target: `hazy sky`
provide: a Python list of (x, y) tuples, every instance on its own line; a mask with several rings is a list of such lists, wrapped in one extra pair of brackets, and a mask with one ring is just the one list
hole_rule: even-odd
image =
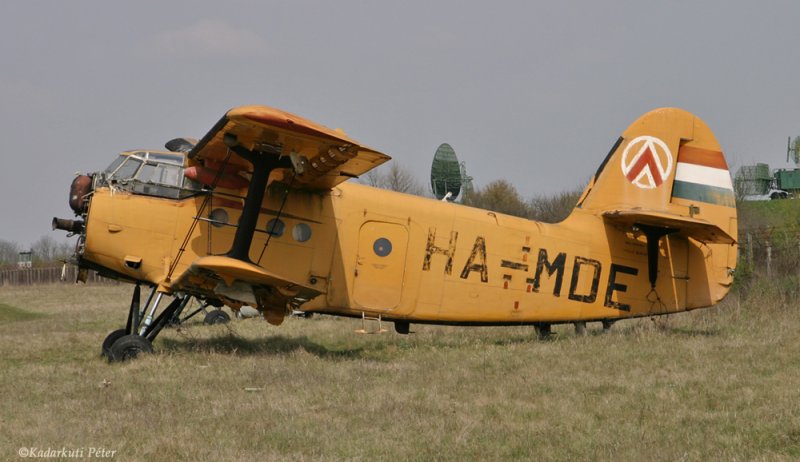
[(160, 147), (173, 136), (202, 137), (228, 108), (245, 104), (268, 104), (348, 132), (353, 138), (388, 154), (422, 180), (428, 179), (432, 155), (440, 142), (450, 142), (479, 186), (501, 177), (510, 180), (525, 197), (568, 189), (588, 180), (620, 133), (642, 113), (659, 106), (678, 106), (696, 113), (713, 128), (733, 168), (757, 161), (783, 168), (787, 137), (800, 134), (800, 1), (765, 1), (439, 2), (319, 1), (6, 1), (0, 3), (0, 182), (1, 238), (27, 245), (44, 235), (65, 236), (49, 230), (52, 216), (71, 217), (66, 198), (74, 172), (103, 169), (120, 150)]

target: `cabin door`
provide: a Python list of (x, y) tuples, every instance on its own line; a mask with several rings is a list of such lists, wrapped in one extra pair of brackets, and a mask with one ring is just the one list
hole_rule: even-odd
[(401, 301), (408, 237), (407, 227), (398, 224), (376, 221), (367, 221), (362, 226), (359, 233), (358, 253), (355, 270), (353, 297), (357, 305), (367, 309), (388, 311), (397, 308)]

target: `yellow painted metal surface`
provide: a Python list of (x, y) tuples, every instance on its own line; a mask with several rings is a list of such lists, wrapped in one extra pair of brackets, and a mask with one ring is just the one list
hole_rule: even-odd
[(356, 304), (368, 310), (392, 310), (401, 304), (406, 260), (406, 249), (408, 237), (406, 227), (400, 224), (375, 221), (368, 221), (363, 224), (359, 231), (359, 242), (354, 273), (353, 298)]
[[(728, 201), (724, 178), (728, 174), (720, 147), (705, 123), (691, 114), (674, 108), (649, 112), (629, 127), (607, 159), (588, 159), (603, 165), (586, 189), (574, 212), (561, 224), (546, 224), (454, 204), (372, 188), (352, 182), (337, 183), (331, 188), (291, 188), (283, 205), (282, 175), (274, 178), (262, 205), (247, 264), (224, 257), (231, 246), (243, 200), (217, 193), (202, 211), (202, 195), (179, 200), (152, 197), (100, 188), (94, 193), (88, 216), (85, 260), (125, 278), (153, 282), (166, 291), (178, 290), (237, 304), (236, 291), (219, 286), (248, 285), (264, 310), (295, 308), (343, 315), (382, 314), (384, 318), (426, 322), (490, 324), (599, 320), (670, 313), (716, 304), (728, 291), (736, 261), (736, 210)], [(649, 280), (647, 242), (642, 226), (664, 227), (675, 231), (659, 240), (656, 281), (652, 288)], [(202, 219), (189, 234), (194, 217), (208, 218), (213, 210), (224, 209), (229, 224), (219, 227)], [(283, 222), (283, 233), (267, 233), (270, 219)], [(218, 158), (220, 132), (212, 136)], [(327, 139), (325, 150), (342, 141)]]

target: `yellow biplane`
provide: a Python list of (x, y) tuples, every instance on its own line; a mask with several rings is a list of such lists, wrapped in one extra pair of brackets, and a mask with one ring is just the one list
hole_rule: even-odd
[[(74, 178), (69, 202), (78, 219), (53, 219), (53, 226), (79, 236), (73, 261), (83, 270), (135, 284), (126, 327), (111, 333), (102, 344), (109, 359), (123, 360), (152, 349), (152, 340), (195, 298), (205, 306), (254, 307), (272, 324), (280, 324), (291, 311), (337, 315), (393, 322), (397, 333), (408, 333), (411, 323), (466, 325), (532, 325), (540, 335), (548, 335), (552, 324), (572, 322), (580, 333), (588, 322), (602, 322), (605, 328), (621, 318), (660, 315), (711, 306), (728, 294), (736, 261), (737, 216), (731, 180), (722, 150), (705, 122), (684, 110), (668, 108), (648, 112), (624, 131), (601, 163), (570, 216), (559, 224), (547, 224), (446, 202), (382, 190), (348, 181), (391, 159), (386, 155), (360, 144), (342, 132), (264, 105), (233, 108), (199, 141), (181, 138), (167, 142), (168, 151), (124, 151), (106, 170)], [(144, 303), (139, 299), (142, 284), (152, 290)], [(164, 294), (174, 298), (166, 307), (158, 308)]]

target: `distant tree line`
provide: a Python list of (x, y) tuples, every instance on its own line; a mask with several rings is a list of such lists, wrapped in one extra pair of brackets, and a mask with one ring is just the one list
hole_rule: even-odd
[(362, 183), (375, 187), (410, 194), (421, 196), (429, 196), (426, 192), (426, 188), (406, 169), (396, 162), (392, 162), (384, 174), (380, 168), (370, 170), (362, 179)]
[[(567, 191), (559, 192), (552, 195), (540, 195), (526, 200), (522, 197), (514, 186), (506, 180), (501, 179), (490, 182), (486, 186), (462, 190), (460, 201), (465, 205), (495, 211), (501, 213), (549, 223), (557, 223), (566, 218), (572, 211), (584, 188), (579, 186)], [(362, 179), (363, 183), (384, 189), (427, 197), (432, 197), (427, 188), (423, 186), (409, 171), (396, 162), (392, 162), (384, 172), (381, 168), (371, 170)]]
[(43, 236), (32, 244), (30, 248), (24, 248), (18, 243), (0, 239), (0, 268), (5, 268), (16, 267), (19, 259), (20, 252), (32, 252), (32, 262), (33, 266), (44, 266), (62, 261), (68, 257), (73, 253), (74, 242), (69, 242), (65, 241), (61, 242), (50, 236)]
[(538, 221), (549, 223), (556, 223), (565, 219), (573, 210), (584, 188), (579, 187), (549, 195), (538, 195), (526, 200), (522, 198), (514, 186), (507, 181), (502, 179), (490, 182), (484, 187), (465, 192), (463, 203), (471, 206)]

